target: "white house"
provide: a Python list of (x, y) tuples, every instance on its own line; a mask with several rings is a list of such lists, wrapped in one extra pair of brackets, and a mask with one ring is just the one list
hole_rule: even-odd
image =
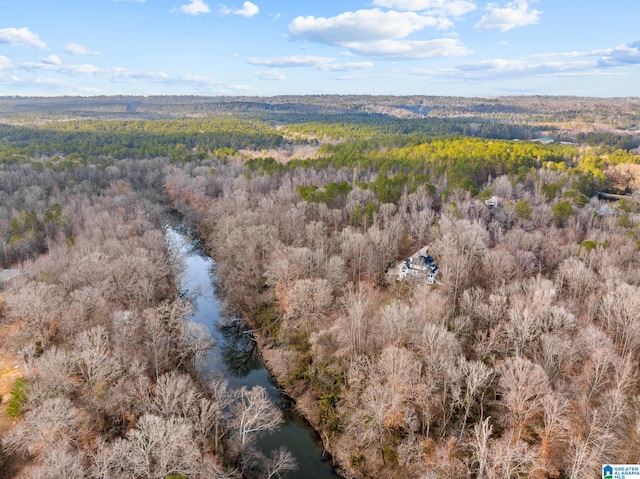
[(426, 254), (427, 247), (426, 246), (410, 257), (405, 259), (400, 265), (398, 275), (398, 280), (404, 280), (408, 278), (425, 279), (428, 284), (435, 284), (439, 269), (432, 257)]

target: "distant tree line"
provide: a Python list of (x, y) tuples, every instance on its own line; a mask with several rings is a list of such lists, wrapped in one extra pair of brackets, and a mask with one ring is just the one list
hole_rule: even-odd
[[(118, 159), (163, 157), (177, 148), (183, 148), (181, 154), (200, 153), (207, 155), (219, 148), (231, 148), (236, 150), (246, 148), (266, 148), (277, 147), (282, 141), (282, 137), (275, 131), (256, 121), (244, 121), (227, 118), (204, 120), (144, 121), (76, 121), (51, 123), (38, 127), (0, 125), (0, 143), (24, 149), (29, 158), (44, 155), (52, 156), (64, 153), (68, 155), (74, 153), (84, 156), (107, 157)], [(176, 157), (178, 161), (186, 161), (190, 157)]]
[(598, 146), (600, 145), (607, 146), (613, 149), (630, 150), (640, 147), (640, 136), (636, 135), (607, 132), (593, 132), (585, 133), (581, 132), (576, 135), (576, 142), (583, 143), (592, 146)]

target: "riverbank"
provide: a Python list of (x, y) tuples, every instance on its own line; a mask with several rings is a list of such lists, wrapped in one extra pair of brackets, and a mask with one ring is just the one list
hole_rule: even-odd
[(295, 360), (291, 352), (280, 348), (271, 347), (260, 333), (254, 332), (254, 336), (257, 342), (259, 350), (269, 374), (292, 402), (299, 413), (309, 424), (321, 438), (324, 450), (323, 459), (330, 461), (339, 476), (345, 478), (349, 477), (344, 469), (337, 459), (337, 453), (327, 434), (319, 426), (319, 414), (318, 399), (313, 391), (308, 387), (297, 393), (292, 388), (288, 386), (291, 367), (291, 359)]
[(264, 388), (269, 398), (282, 412), (284, 421), (278, 428), (257, 438), (255, 445), (259, 453), (267, 457), (283, 446), (290, 451), (298, 464), (298, 470), (288, 472), (281, 477), (289, 479), (324, 479), (338, 477), (323, 450), (324, 444), (306, 413), (298, 405), (289, 394), (283, 394), (283, 377), (278, 369), (270, 366), (275, 364), (272, 358), (267, 358), (260, 353), (272, 353), (260, 335), (251, 335), (247, 320), (226, 316), (221, 303), (225, 300), (215, 288), (216, 279), (215, 264), (208, 252), (203, 249), (203, 245), (195, 231), (172, 229), (168, 234), (174, 237), (172, 241), (180, 245), (180, 253), (183, 257), (185, 271), (181, 288), (191, 292), (198, 292), (194, 296), (194, 310), (191, 320), (206, 327), (216, 344), (210, 349), (201, 365), (201, 373), (204, 377), (213, 375), (228, 382), (230, 388), (236, 390), (242, 388), (251, 389), (257, 387)]

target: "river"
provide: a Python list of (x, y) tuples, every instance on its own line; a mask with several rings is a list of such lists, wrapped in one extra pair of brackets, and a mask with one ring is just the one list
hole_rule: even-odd
[(184, 262), (184, 276), (180, 286), (194, 298), (195, 308), (191, 319), (207, 327), (216, 343), (207, 356), (203, 363), (201, 372), (204, 376), (218, 374), (225, 378), (233, 388), (260, 386), (264, 387), (272, 400), (283, 412), (285, 422), (275, 431), (258, 439), (257, 446), (264, 455), (268, 457), (272, 451), (284, 446), (290, 450), (298, 464), (298, 470), (286, 473), (283, 477), (290, 479), (314, 479), (339, 477), (331, 465), (330, 461), (323, 460), (323, 444), (317, 433), (295, 409), (291, 401), (280, 393), (265, 367), (256, 344), (248, 332), (246, 324), (241, 320), (234, 320), (224, 317), (220, 302), (215, 289), (215, 262), (204, 253), (200, 240), (194, 232), (184, 227), (174, 227), (167, 230), (167, 240), (180, 247), (180, 255)]

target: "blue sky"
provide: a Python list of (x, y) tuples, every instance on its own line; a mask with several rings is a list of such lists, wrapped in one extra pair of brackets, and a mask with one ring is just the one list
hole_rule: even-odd
[(488, 96), (532, 94), (604, 96), (637, 96), (640, 92), (640, 1), (530, 0), (493, 1), (475, 0), (325, 0), (321, 2), (275, 0), (97, 0), (3, 0), (0, 9), (0, 95), (198, 94), (203, 95), (361, 94)]

